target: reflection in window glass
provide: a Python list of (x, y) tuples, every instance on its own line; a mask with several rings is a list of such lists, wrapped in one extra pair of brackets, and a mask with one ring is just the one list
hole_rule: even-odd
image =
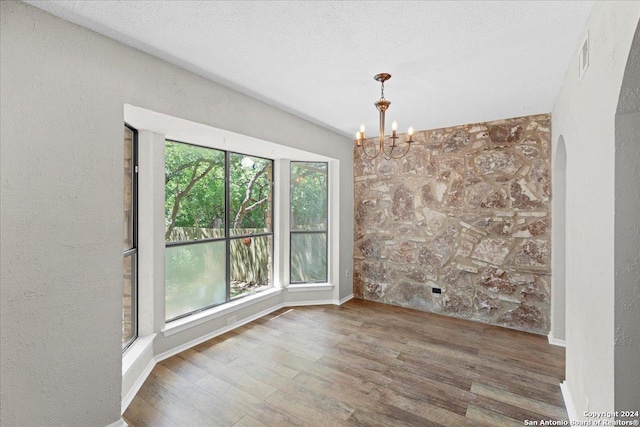
[(328, 192), (328, 164), (320, 162), (291, 162), (290, 230), (291, 234), (290, 255), (290, 283), (303, 283), (326, 282), (328, 277), (327, 258)]
[(166, 252), (165, 298), (166, 304), (165, 319), (169, 320), (202, 308), (222, 303), (226, 301), (226, 287), (225, 240), (167, 247)]

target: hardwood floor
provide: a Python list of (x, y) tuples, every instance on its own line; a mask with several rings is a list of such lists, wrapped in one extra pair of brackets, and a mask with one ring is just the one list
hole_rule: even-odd
[(156, 366), (125, 413), (124, 418), (134, 427), (188, 426), (354, 426), (455, 426), (474, 425), (497, 426), (522, 426), (525, 420), (567, 419), (559, 386), (564, 377), (564, 348), (549, 346), (546, 337), (360, 300), (353, 300), (341, 306), (319, 306), (282, 309), (163, 361)]

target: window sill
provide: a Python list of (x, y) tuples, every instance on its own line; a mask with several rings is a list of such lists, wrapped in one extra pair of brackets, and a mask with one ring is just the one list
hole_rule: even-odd
[(217, 306), (171, 322), (164, 327), (161, 331), (164, 337), (167, 337), (186, 330), (214, 319), (233, 313), (239, 309), (247, 307), (259, 302), (278, 295), (282, 292), (282, 288), (272, 288), (261, 292)]
[(332, 290), (334, 286), (333, 284), (325, 283), (314, 283), (310, 284), (291, 284), (286, 288), (288, 292), (302, 292), (319, 291)]
[(132, 366), (136, 363), (143, 354), (151, 347), (156, 336), (156, 334), (150, 334), (152, 335), (139, 336), (127, 349), (123, 354), (122, 365), (122, 376), (124, 377)]

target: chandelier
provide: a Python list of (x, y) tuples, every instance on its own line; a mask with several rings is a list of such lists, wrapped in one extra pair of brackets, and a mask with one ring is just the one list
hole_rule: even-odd
[(377, 149), (374, 144), (370, 145), (374, 151), (365, 147), (365, 128), (363, 123), (360, 127), (360, 129), (356, 134), (356, 146), (361, 148), (364, 155), (370, 159), (374, 159), (382, 153), (383, 157), (387, 160), (400, 158), (407, 154), (413, 141), (413, 128), (409, 126), (406, 141), (398, 143), (397, 128), (397, 123), (395, 120), (392, 125), (392, 135), (388, 137), (389, 143), (385, 144), (387, 137), (385, 134), (385, 113), (390, 105), (390, 101), (386, 100), (384, 96), (384, 83), (392, 77), (387, 73), (381, 73), (374, 76), (374, 80), (381, 82), (381, 96), (379, 100), (374, 103), (379, 112), (379, 138)]

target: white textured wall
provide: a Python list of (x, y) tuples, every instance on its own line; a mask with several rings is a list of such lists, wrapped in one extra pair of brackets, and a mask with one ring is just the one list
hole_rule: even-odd
[[(614, 410), (614, 292), (614, 256), (615, 156), (615, 115), (627, 58), (640, 13), (640, 2), (597, 2), (584, 30), (589, 32), (590, 48), (589, 68), (581, 81), (578, 81), (577, 54), (573, 59), (552, 113), (554, 142), (563, 137), (567, 148), (566, 191), (567, 200), (566, 247), (566, 380), (577, 414), (581, 419), (585, 410), (601, 411)], [(626, 369), (639, 369), (636, 365)]]
[[(8, 426), (104, 426), (120, 418), (121, 357), (122, 215), (122, 141), (123, 107), (125, 103), (340, 159), (341, 170), (340, 271), (351, 273), (352, 239), (352, 145), (350, 139), (336, 134), (116, 42), (52, 16), (20, 2), (4, 1), (0, 3), (0, 55), (1, 160), (0, 187), (2, 192), (0, 257), (1, 267), (1, 407), (0, 424)], [(351, 294), (350, 283), (340, 288), (340, 298)]]

